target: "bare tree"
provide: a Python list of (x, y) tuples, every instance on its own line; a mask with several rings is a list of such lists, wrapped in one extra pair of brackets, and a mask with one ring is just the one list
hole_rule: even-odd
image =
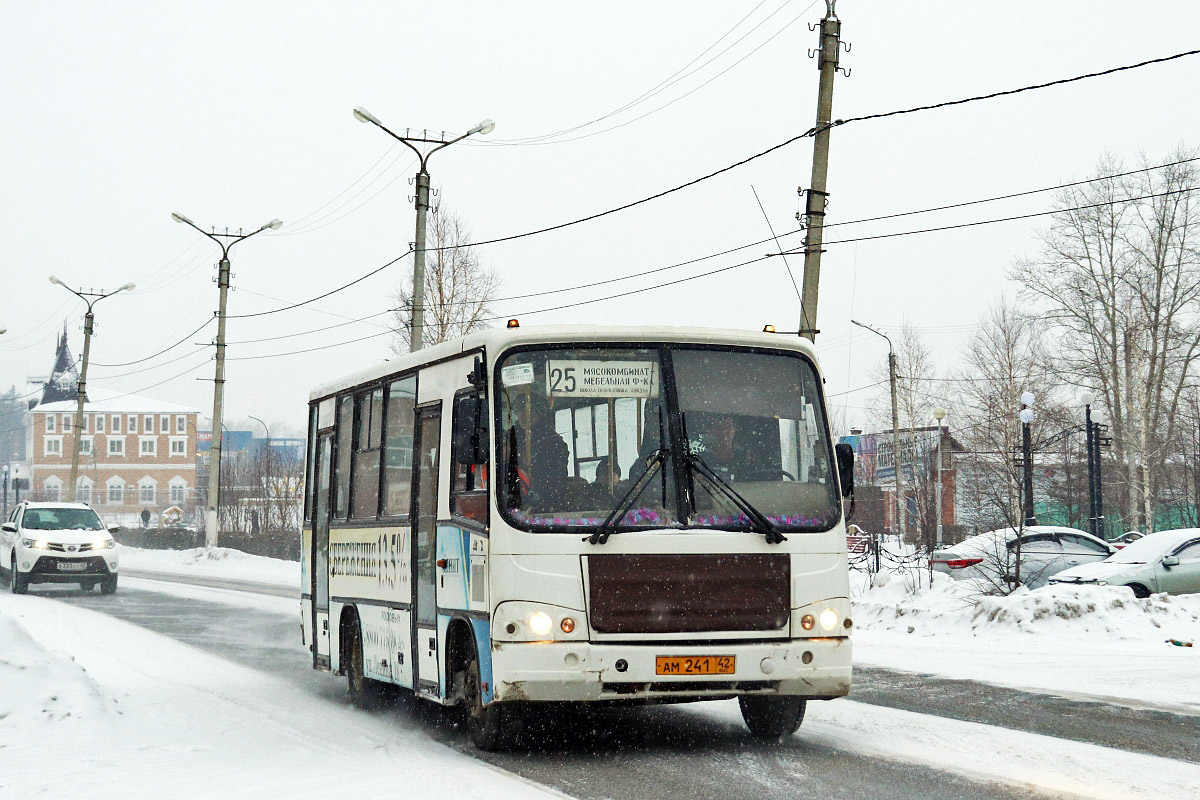
[[(1198, 154), (1180, 147), (1172, 154), (1170, 167), (1146, 169), (1125, 177), (1106, 177), (1061, 191), (1058, 199), (1061, 210), (1041, 237), (1043, 247), (1038, 257), (1018, 262), (1013, 275), (1031, 299), (1045, 307), (1048, 320), (1061, 331), (1058, 367), (1082, 384), (1094, 387), (1103, 396), (1110, 413), (1116, 463), (1124, 468), (1121, 477), (1126, 489), (1124, 516), (1127, 524), (1149, 531), (1154, 523), (1155, 487), (1169, 455), (1185, 387), (1200, 354), (1200, 208), (1190, 195), (1200, 179), (1196, 163), (1182, 163)], [(1099, 163), (1097, 175), (1110, 176), (1123, 172), (1121, 164), (1110, 156)]]
[[(424, 291), (424, 344), (436, 344), (489, 326), (490, 305), (501, 285), (500, 273), (482, 263), (476, 250), (469, 246), (470, 236), (465, 224), (455, 212), (443, 208), (431, 212), (428, 228)], [(413, 301), (411, 271), (408, 278), (395, 295), (398, 308), (395, 315), (395, 336), (391, 346), (396, 354), (409, 352)]]

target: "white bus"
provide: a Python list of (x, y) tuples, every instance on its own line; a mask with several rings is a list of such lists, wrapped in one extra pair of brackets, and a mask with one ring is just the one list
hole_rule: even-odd
[(501, 747), (523, 705), (550, 702), (672, 702), (738, 697), (747, 727), (767, 739), (796, 731), (807, 701), (847, 695), (852, 675), (844, 497), (852, 493), (852, 454), (832, 445), (819, 370), (810, 343), (793, 335), (666, 327), (507, 327), (440, 344), (316, 388), (311, 394), (303, 556), (302, 631), (316, 668), (344, 675), (355, 699), (394, 683), (436, 703), (463, 706), (474, 743), (484, 749)]

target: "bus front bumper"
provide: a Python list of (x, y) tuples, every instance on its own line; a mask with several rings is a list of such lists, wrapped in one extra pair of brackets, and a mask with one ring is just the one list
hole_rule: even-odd
[[(575, 701), (705, 699), (746, 694), (786, 695), (822, 699), (844, 696), (849, 692), (851, 677), (851, 642), (847, 636), (729, 645), (717, 643), (683, 646), (676, 643), (638, 644), (615, 644), (580, 642), (517, 643), (492, 642), (493, 698), (500, 702), (538, 702)], [(718, 657), (735, 655), (734, 673), (719, 675), (660, 674), (657, 668), (660, 657)]]

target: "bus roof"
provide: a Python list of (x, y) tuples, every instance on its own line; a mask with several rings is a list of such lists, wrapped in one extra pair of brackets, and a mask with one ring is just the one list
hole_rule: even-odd
[(459, 353), (485, 348), (493, 361), (500, 352), (516, 345), (581, 342), (586, 343), (609, 342), (668, 342), (754, 346), (801, 352), (817, 362), (813, 345), (806, 339), (792, 334), (717, 328), (654, 326), (555, 325), (489, 329), (427, 347), (415, 353), (407, 353), (337, 379), (319, 384), (310, 393), (310, 402), (326, 398), (352, 387), (377, 381), (387, 376), (409, 371), (422, 365), (450, 358)]

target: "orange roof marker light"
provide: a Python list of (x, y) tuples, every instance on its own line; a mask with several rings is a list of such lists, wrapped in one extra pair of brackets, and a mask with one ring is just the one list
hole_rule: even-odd
[(764, 325), (763, 332), (766, 333), (775, 333), (776, 331), (775, 326), (770, 324)]
[(507, 320), (507, 328), (519, 328), (519, 322), (517, 318)]

